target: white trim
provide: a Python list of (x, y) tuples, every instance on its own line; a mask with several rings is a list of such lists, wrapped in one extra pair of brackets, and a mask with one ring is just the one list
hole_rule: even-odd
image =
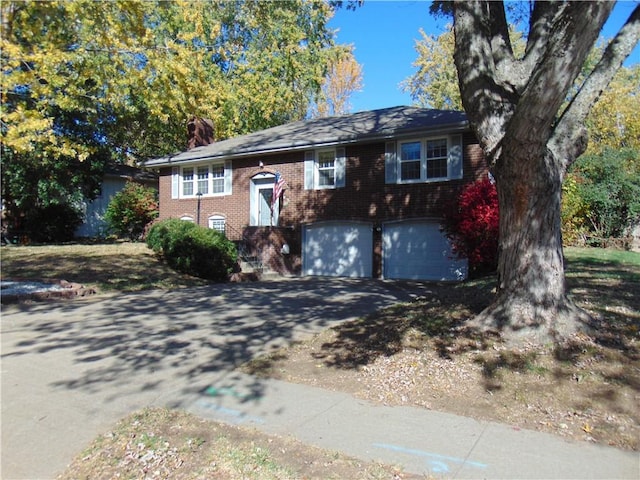
[[(198, 181), (198, 170), (204, 168), (208, 170), (206, 182), (207, 182), (206, 192), (202, 192), (202, 197), (217, 197), (231, 194), (232, 174), (232, 169), (231, 162), (214, 161), (213, 162), (189, 165), (185, 165), (178, 167), (173, 167), (172, 172), (172, 198), (196, 198), (199, 191)], [(193, 175), (191, 182), (192, 188), (192, 193), (186, 195), (184, 192), (185, 183), (184, 178), (184, 173), (185, 169), (191, 170)], [(214, 167), (223, 167), (223, 176), (214, 176)], [(173, 195), (174, 189), (173, 184), (177, 182), (178, 197)], [(219, 188), (221, 183), (223, 191), (215, 192), (216, 186)]]
[(262, 172), (253, 176), (250, 180), (250, 186), (249, 199), (250, 205), (249, 212), (250, 216), (249, 223), (250, 226), (277, 226), (279, 220), (278, 211), (279, 209), (277, 204), (274, 210), (273, 217), (270, 217), (269, 225), (260, 225), (260, 216), (261, 196), (260, 191), (269, 189), (273, 190), (275, 183), (275, 175), (268, 172)]
[[(208, 228), (213, 229), (220, 232), (224, 234), (226, 230), (226, 217), (223, 215), (216, 214), (208, 216)], [(223, 226), (220, 229), (220, 223)]]

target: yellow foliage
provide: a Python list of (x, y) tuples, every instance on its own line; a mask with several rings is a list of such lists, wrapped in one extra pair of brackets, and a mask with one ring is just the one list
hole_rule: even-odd
[(627, 147), (640, 149), (640, 64), (630, 68), (623, 67), (619, 70), (607, 90), (603, 92), (591, 111), (587, 124), (590, 137), (589, 147), (587, 153), (597, 153), (608, 147), (616, 149)]
[[(317, 94), (333, 48), (333, 39), (326, 26), (332, 9), (320, 0), (285, 2), (223, 2), (178, 0), (171, 2), (130, 0), (99, 2), (88, 0), (62, 0), (46, 2), (5, 1), (1, 4), (3, 25), (0, 47), (2, 51), (2, 143), (6, 148), (20, 152), (40, 151), (42, 155), (71, 155), (81, 159), (88, 158), (88, 143), (109, 141), (120, 142), (120, 155), (143, 157), (167, 153), (181, 148), (188, 118), (194, 115), (214, 119), (218, 139), (304, 117), (312, 97)], [(96, 130), (83, 139), (76, 135), (67, 135), (61, 140), (61, 132), (70, 126)]]

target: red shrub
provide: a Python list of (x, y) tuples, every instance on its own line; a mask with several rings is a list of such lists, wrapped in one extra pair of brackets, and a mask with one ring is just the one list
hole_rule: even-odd
[(496, 187), (487, 177), (466, 186), (459, 195), (456, 202), (450, 207), (445, 215), (443, 228), (446, 234), (452, 242), (454, 251), (459, 257), (468, 259), (471, 276), (476, 276), (496, 270), (498, 254), (499, 218), (498, 197)]

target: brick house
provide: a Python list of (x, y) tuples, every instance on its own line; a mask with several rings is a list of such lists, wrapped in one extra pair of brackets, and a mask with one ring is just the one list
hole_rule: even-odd
[(174, 155), (147, 161), (145, 166), (158, 170), (160, 218), (181, 218), (224, 231), (229, 239), (238, 242), (243, 252), (256, 256), (270, 269), (285, 274), (437, 280), (457, 280), (466, 277), (466, 261), (453, 258), (448, 241), (440, 231), (442, 208), (465, 184), (486, 175), (487, 168), (481, 149), (471, 131), (464, 113), (408, 107), (395, 107), (340, 116), (295, 122), (199, 147)]

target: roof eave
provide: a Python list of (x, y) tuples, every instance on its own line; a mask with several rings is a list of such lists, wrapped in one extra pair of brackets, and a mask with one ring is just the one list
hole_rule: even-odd
[[(405, 129), (386, 132), (379, 132), (369, 135), (363, 135), (352, 138), (340, 138), (318, 142), (305, 142), (277, 147), (235, 152), (223, 151), (219, 153), (196, 152), (192, 155), (188, 155), (188, 152), (181, 152), (173, 155), (150, 160), (143, 162), (144, 167), (156, 168), (174, 165), (196, 163), (206, 160), (227, 160), (237, 158), (243, 158), (298, 151), (310, 149), (323, 148), (339, 145), (351, 145), (361, 143), (377, 141), (386, 141), (393, 139), (414, 137), (418, 135), (438, 135), (456, 133), (461, 133), (469, 129), (469, 122), (465, 120), (460, 122), (444, 125), (439, 125), (435, 128), (428, 128), (420, 127), (413, 129)], [(176, 160), (180, 155), (181, 159)]]

